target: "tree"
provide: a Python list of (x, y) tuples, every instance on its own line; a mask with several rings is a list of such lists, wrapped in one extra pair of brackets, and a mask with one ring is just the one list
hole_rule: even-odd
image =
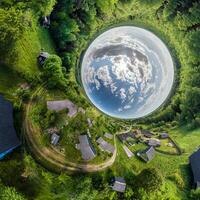
[(190, 196), (192, 200), (200, 200), (200, 189), (195, 189), (197, 190), (191, 190)]
[[(30, 13), (28, 12), (23, 13), (21, 10), (16, 9), (13, 7), (12, 7), (8, 9), (2, 9), (0, 8), (0, 52), (0, 59), (1, 57), (5, 59), (5, 55), (11, 59), (14, 57), (12, 54), (14, 51), (14, 49), (17, 39), (18, 41), (25, 30), (30, 20)], [(9, 53), (9, 57), (8, 55)]]
[(0, 181), (0, 199), (3, 200), (25, 200), (25, 198), (15, 190), (16, 189), (12, 187), (8, 187), (4, 186)]
[(197, 115), (200, 111), (200, 101), (199, 103), (200, 95), (200, 88), (196, 87), (188, 87), (184, 89), (186, 90), (185, 91), (182, 96), (182, 101), (181, 108), (182, 114), (181, 112), (182, 119), (186, 120), (187, 122), (195, 119)]
[(157, 169), (153, 168), (147, 168), (149, 169), (144, 169), (136, 178), (133, 185), (134, 186), (134, 190), (138, 191), (139, 189), (143, 189), (145, 192), (150, 193), (157, 191), (160, 189), (163, 183), (163, 178), (161, 174)]
[(47, 82), (47, 87), (51, 89), (53, 89), (64, 88), (66, 85), (66, 81), (67, 81), (64, 75), (62, 67), (62, 63), (61, 58), (55, 55), (51, 55), (45, 62), (43, 66), (43, 71), (42, 76), (43, 80)]
[(55, 4), (56, 4), (56, 0), (35, 0), (33, 1), (29, 4), (33, 4), (31, 6), (34, 8), (35, 12), (41, 14), (39, 15), (45, 16), (49, 15), (52, 11)]
[(108, 15), (112, 13), (113, 10), (118, 1), (119, 0), (96, 0), (96, 4), (98, 9), (104, 14)]
[(199, 53), (200, 51), (200, 30), (195, 31), (191, 32), (187, 35), (187, 44), (189, 45), (185, 47), (190, 49), (190, 54), (188, 56), (189, 60), (194, 64), (198, 64), (200, 61)]

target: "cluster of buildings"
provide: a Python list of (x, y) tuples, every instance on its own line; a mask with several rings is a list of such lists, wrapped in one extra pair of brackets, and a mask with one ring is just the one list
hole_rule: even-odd
[[(88, 161), (94, 159), (96, 156), (96, 152), (94, 147), (91, 141), (89, 136), (86, 134), (84, 135), (80, 135), (78, 139), (79, 139), (79, 144), (76, 144), (76, 149), (80, 150), (83, 160)], [(96, 141), (100, 150), (107, 152), (111, 154), (113, 154), (115, 151), (115, 147), (110, 143), (106, 141), (101, 137), (98, 137)], [(105, 133), (104, 136), (105, 137), (109, 139), (112, 139), (113, 137), (114, 136), (108, 133)]]
[[(147, 145), (148, 147), (144, 150), (143, 150), (136, 152), (136, 155), (140, 158), (146, 162), (148, 162), (152, 160), (155, 156), (156, 153), (155, 148), (161, 146), (161, 139), (165, 139), (169, 138), (169, 135), (166, 133), (161, 133), (159, 136), (159, 138), (155, 138), (155, 136), (151, 131), (139, 129), (134, 132), (123, 133), (123, 134), (118, 135), (118, 137), (122, 144), (123, 144), (123, 148), (129, 159), (130, 158), (135, 155), (134, 154), (125, 144), (126, 143), (130, 146), (135, 145), (135, 140), (137, 144), (138, 143), (143, 143)], [(133, 140), (128, 140), (131, 139)]]
[[(18, 138), (14, 127), (13, 118), (13, 108), (11, 103), (4, 99), (0, 94), (0, 159), (4, 158), (7, 154), (19, 146), (21, 143)], [(136, 132), (142, 135), (148, 139), (146, 143), (149, 147), (144, 150), (138, 151), (136, 155), (146, 162), (151, 161), (155, 156), (155, 147), (160, 146), (160, 139), (165, 139), (170, 137), (167, 133), (162, 133), (159, 135), (159, 139), (153, 138), (154, 134), (148, 131), (139, 130)], [(88, 161), (93, 160), (96, 156), (96, 152), (88, 134), (78, 136), (79, 142), (75, 147), (80, 150), (83, 160)], [(189, 157), (190, 166), (192, 171), (193, 177), (193, 183), (195, 188), (200, 188), (200, 147)], [(113, 134), (106, 133), (101, 137), (96, 138), (96, 142), (100, 150), (113, 154), (116, 151), (115, 146), (106, 141), (113, 139)], [(127, 184), (123, 177), (115, 177), (110, 185), (113, 190), (121, 193), (125, 192)], [(136, 139), (135, 133), (126, 133), (118, 135), (119, 140), (123, 143), (123, 148), (129, 158), (130, 158), (134, 155), (125, 144), (128, 138)], [(57, 145), (59, 141), (60, 137), (57, 128), (51, 128), (47, 130), (51, 135), (51, 145)], [(92, 121), (88, 120), (89, 126), (92, 126)], [(131, 141), (129, 145), (132, 145)]]

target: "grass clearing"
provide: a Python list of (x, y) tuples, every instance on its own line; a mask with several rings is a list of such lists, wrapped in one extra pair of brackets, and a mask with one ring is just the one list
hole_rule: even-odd
[(24, 34), (22, 38), (18, 42), (16, 46), (16, 50), (18, 55), (15, 66), (14, 65), (15, 70), (20, 72), (32, 74), (36, 73), (38, 70), (37, 58), (38, 54), (42, 51), (46, 51), (52, 54), (54, 54), (55, 53), (54, 46), (53, 42), (49, 34), (48, 30), (36, 25), (33, 25), (33, 27), (28, 29)]
[(0, 64), (0, 93), (5, 94), (7, 96), (13, 95), (12, 94), (15, 90), (17, 86), (22, 80), (21, 80), (16, 72), (17, 71), (14, 71), (11, 67), (6, 65)]

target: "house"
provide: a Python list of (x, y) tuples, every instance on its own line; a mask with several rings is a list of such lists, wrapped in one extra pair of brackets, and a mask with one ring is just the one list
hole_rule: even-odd
[(151, 138), (154, 134), (147, 130), (143, 130), (139, 129), (138, 131), (137, 129), (137, 133), (143, 135), (144, 137)]
[(115, 177), (113, 184), (111, 186), (114, 191), (121, 192), (121, 193), (125, 192), (126, 187), (126, 183), (124, 178), (122, 177)]
[(125, 145), (123, 145), (123, 148), (128, 157), (129, 158), (130, 158), (134, 155), (132, 151)]
[(104, 136), (104, 137), (109, 139), (113, 139), (113, 135), (109, 133), (105, 133)]
[(93, 126), (92, 122), (90, 118), (87, 118), (87, 121), (90, 128)]
[(147, 142), (147, 144), (148, 146), (159, 147), (161, 144), (160, 140), (155, 138), (151, 138), (153, 139), (149, 139)]
[(77, 107), (74, 103), (67, 99), (63, 100), (49, 101), (47, 101), (47, 108), (50, 110), (57, 112), (67, 109), (68, 111), (67, 115), (69, 115), (67, 116), (71, 118), (74, 117), (77, 113)]
[(0, 94), (0, 159), (2, 159), (5, 155), (9, 153), (17, 147), (20, 146), (21, 143), (18, 138), (16, 134), (16, 133), (13, 122), (13, 108), (12, 104), (9, 101), (5, 100)]
[(50, 18), (50, 16), (44, 16), (41, 21), (41, 25), (46, 28), (49, 28), (51, 23)]
[(155, 150), (152, 146), (148, 148), (143, 151), (138, 152), (137, 155), (138, 156), (144, 160), (146, 162), (148, 162), (152, 160), (155, 156)]
[(82, 157), (85, 161), (92, 160), (96, 155), (95, 149), (94, 148), (87, 135), (80, 135), (79, 138), (79, 145), (78, 145), (80, 149), (82, 156)]
[(37, 58), (39, 65), (42, 66), (47, 58), (50, 56), (48, 52), (41, 52)]
[(99, 137), (96, 142), (99, 144), (99, 148), (103, 150), (103, 151), (107, 151), (109, 153), (114, 153), (115, 151), (115, 147), (111, 144), (107, 142), (101, 137)]
[(60, 136), (55, 133), (54, 132), (51, 136), (51, 144), (55, 146), (58, 144), (60, 137)]
[(193, 177), (193, 183), (195, 187), (196, 188), (200, 188), (200, 148), (192, 154), (189, 158), (190, 166), (192, 171)]
[(168, 133), (161, 133), (160, 136), (161, 139), (165, 139), (169, 138), (169, 137)]
[(132, 132), (128, 132), (130, 133), (123, 133), (118, 135), (119, 140), (123, 143), (125, 143), (128, 138), (136, 139), (134, 138), (136, 138), (134, 133)]

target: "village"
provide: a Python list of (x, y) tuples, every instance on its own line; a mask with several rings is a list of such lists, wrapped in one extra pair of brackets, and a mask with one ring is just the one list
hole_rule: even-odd
[[(70, 127), (70, 120), (75, 119), (78, 114), (85, 116), (86, 120), (86, 131), (77, 134), (73, 137), (74, 141), (70, 141), (76, 156), (79, 155), (81, 159), (77, 162), (87, 165), (87, 163), (91, 163), (101, 155), (104, 155), (100, 162), (104, 162), (109, 159), (114, 161), (117, 155), (117, 151), (118, 145), (121, 145), (127, 158), (130, 160), (135, 157), (140, 161), (147, 164), (154, 159), (156, 159), (156, 154), (162, 155), (162, 154), (174, 156), (180, 156), (182, 153), (181, 149), (169, 134), (171, 133), (163, 132), (153, 132), (139, 128), (132, 128), (127, 131), (122, 131), (114, 133), (109, 133), (109, 131), (101, 131), (97, 134), (93, 134), (93, 128), (95, 125), (95, 119), (87, 116), (87, 110), (78, 106), (68, 99), (58, 99), (54, 100), (48, 98), (45, 103), (45, 109), (53, 113), (57, 113), (59, 120), (51, 126), (46, 127), (45, 129), (41, 130), (41, 137), (45, 137), (47, 141), (47, 147), (53, 148), (64, 155), (66, 150), (62, 145), (63, 129)], [(6, 120), (0, 124), (2, 132), (1, 131), (0, 150), (0, 159), (2, 159), (10, 152), (21, 144), (17, 137), (13, 126), (12, 111), (12, 105), (3, 98), (1, 96), (0, 101), (0, 109), (5, 111), (5, 113), (1, 112), (1, 117)], [(199, 174), (198, 161), (200, 158), (200, 148), (191, 155), (189, 159), (194, 178), (194, 187), (200, 187), (200, 178)], [(113, 177), (110, 183), (113, 190), (119, 192), (125, 192), (126, 186), (126, 181), (124, 177)], [(49, 56), (48, 52), (41, 52), (38, 58), (38, 62), (42, 65)], [(20, 90), (27, 91), (31, 90), (31, 87), (26, 83), (24, 83), (19, 85)], [(2, 137), (4, 132), (8, 132), (7, 137), (9, 138)], [(58, 116), (62, 115), (61, 118)]]
[[(87, 163), (91, 161), (98, 156), (96, 152), (97, 152), (92, 141), (96, 141), (95, 142), (100, 151), (105, 152), (111, 156), (117, 152), (116, 138), (119, 141), (123, 148), (126, 155), (130, 160), (134, 155), (142, 162), (147, 163), (156, 158), (156, 154), (162, 154), (177, 155), (177, 156), (181, 154), (181, 150), (175, 142), (168, 133), (162, 133), (156, 134), (146, 130), (138, 129), (127, 132), (116, 133), (115, 135), (108, 133), (104, 133), (103, 136), (96, 136), (94, 140), (92, 138), (90, 131), (95, 122), (91, 119), (87, 117), (88, 128), (87, 133), (79, 135), (77, 139), (78, 143), (75, 144), (75, 148), (81, 155), (83, 163)], [(16, 136), (14, 128), (9, 125), (12, 125), (12, 111), (11, 104), (6, 101), (1, 97), (0, 100), (0, 104), (1, 110), (5, 110), (5, 114), (1, 112), (1, 117), (5, 119), (1, 125), (1, 130), (5, 130), (0, 133), (6, 132), (10, 132), (7, 136), (6, 140), (1, 139), (0, 146), (0, 158), (3, 159), (3, 157), (21, 144)], [(85, 113), (84, 109), (76, 107), (71, 101), (67, 100), (61, 100), (59, 101), (48, 101), (47, 104), (48, 109), (54, 110), (58, 111), (63, 109), (68, 108), (68, 114), (70, 118), (73, 118), (78, 112)], [(200, 148), (190, 156), (190, 164), (194, 177), (194, 186), (198, 188), (200, 186), (198, 162), (200, 157)], [(60, 152), (59, 141), (62, 136), (59, 131), (59, 129), (55, 127), (48, 128), (50, 139), (50, 143), (53, 147), (58, 149)], [(126, 188), (126, 182), (124, 177), (115, 177), (111, 182), (111, 188), (118, 192), (124, 192)], [(1, 138), (4, 135), (0, 134)], [(10, 138), (14, 138), (11, 141)], [(2, 116), (4, 115), (8, 117)], [(165, 151), (162, 149), (166, 149)]]

